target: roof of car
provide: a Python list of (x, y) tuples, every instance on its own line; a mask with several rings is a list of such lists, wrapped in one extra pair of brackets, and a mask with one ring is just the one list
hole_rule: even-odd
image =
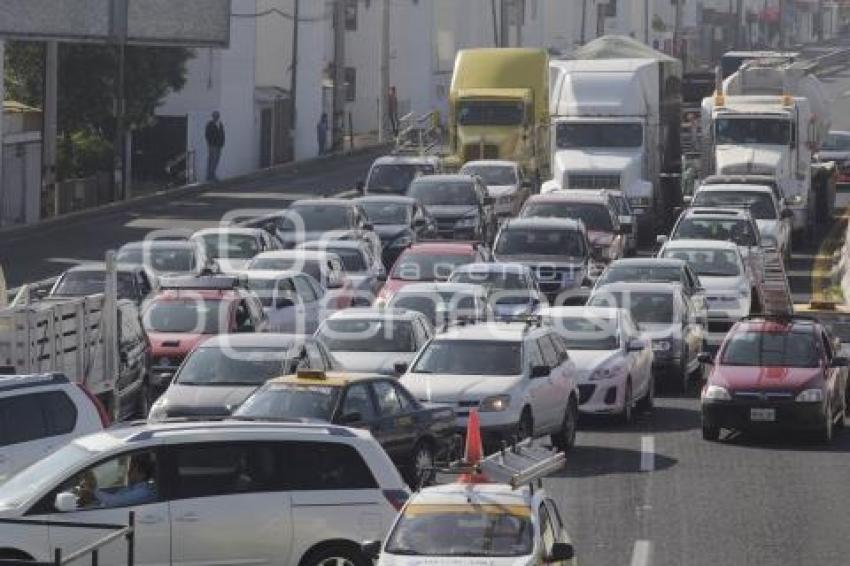
[(774, 177), (766, 175), (711, 175), (701, 181), (701, 185), (726, 184), (740, 184), (738, 185), (752, 184), (775, 185), (777, 181)]
[(192, 237), (199, 237), (216, 234), (250, 235), (257, 235), (265, 232), (262, 228), (257, 228), (234, 226), (227, 226), (225, 227), (218, 227), (201, 229), (193, 233)]
[(598, 294), (612, 292), (632, 291), (639, 292), (671, 293), (682, 288), (681, 284), (672, 282), (622, 281), (605, 284), (601, 287), (595, 290), (592, 294)]
[(262, 252), (256, 255), (253, 259), (281, 259), (302, 258), (308, 260), (316, 260), (320, 261), (329, 258), (327, 257), (340, 259), (336, 253), (319, 250), (289, 249), (291, 250), (277, 250)]
[(551, 229), (574, 230), (583, 230), (584, 225), (580, 220), (565, 218), (533, 217), (524, 217), (522, 218), (516, 218), (509, 220), (503, 225), (503, 229), (514, 228)]
[(486, 288), (480, 285), (468, 283), (444, 282), (417, 282), (406, 285), (395, 292), (394, 297), (406, 294), (419, 294), (444, 292), (461, 293), (465, 293), (471, 295), (486, 295)]
[(451, 326), (443, 333), (436, 335), (435, 340), (449, 339), (454, 340), (481, 340), (519, 342), (530, 332), (539, 328), (522, 322), (485, 322), (485, 323)]
[(331, 314), (326, 320), (400, 320), (407, 321), (419, 318), (424, 318), (424, 315), (418, 311), (398, 308), (386, 308), (382, 309), (367, 307), (355, 307), (337, 311)]
[(247, 269), (239, 272), (240, 276), (244, 275), (247, 279), (264, 280), (276, 280), (285, 278), (306, 275), (301, 272), (294, 270), (253, 269)]
[(267, 349), (278, 348), (283, 349), (297, 343), (301, 343), (312, 339), (312, 336), (296, 334), (272, 333), (240, 333), (236, 334), (226, 334), (213, 336), (198, 347), (204, 348), (219, 347), (254, 347)]
[(739, 192), (753, 192), (773, 194), (773, 190), (769, 185), (732, 183), (726, 184), (717, 183), (700, 186), (697, 190), (697, 194), (704, 192), (728, 192), (732, 191)]
[[(647, 267), (658, 266), (656, 267), (669, 266), (684, 267), (687, 262), (681, 259), (673, 258), (645, 257), (647, 258), (621, 258), (616, 260), (610, 264), (609, 268), (634, 266), (635, 267)], [(688, 243), (702, 240), (680, 240)]]
[(569, 190), (559, 190), (541, 194), (533, 195), (527, 200), (530, 202), (580, 202), (605, 204), (611, 195), (601, 190), (593, 190), (571, 189)]
[(623, 309), (613, 307), (591, 306), (561, 306), (557, 307), (548, 307), (541, 309), (540, 314), (543, 316), (547, 316), (555, 318), (564, 317), (597, 318), (611, 319), (617, 318)]
[(740, 219), (746, 219), (751, 217), (750, 213), (746, 210), (742, 209), (728, 208), (698, 207), (687, 208), (683, 213), (683, 216), (693, 217), (694, 216), (708, 218), (727, 218), (732, 217)]
[(439, 163), (439, 159), (437, 156), (409, 155), (387, 155), (376, 158), (372, 165), (395, 164), (407, 165), (430, 164), (434, 165)]
[(122, 245), (118, 250), (143, 249), (163, 248), (166, 249), (197, 249), (197, 243), (182, 239), (174, 239), (172, 240), (147, 240), (132, 242)]
[(466, 241), (455, 241), (448, 240), (444, 241), (440, 241), (420, 242), (412, 244), (405, 252), (435, 252), (443, 254), (455, 255), (467, 255), (475, 252), (479, 244), (476, 242)]
[[(677, 239), (665, 242), (663, 250), (688, 249), (724, 250), (733, 251), (739, 250), (737, 243), (721, 240), (699, 239)], [(665, 261), (672, 258), (655, 258)]]
[(159, 291), (145, 303), (164, 301), (193, 300), (199, 299), (216, 301), (235, 300), (244, 296), (245, 291), (240, 289), (223, 290), (203, 289), (168, 289)]
[(515, 167), (515, 168), (519, 166), (517, 162), (508, 160), (474, 160), (472, 161), (467, 161), (461, 168), (461, 170), (468, 166), (499, 166), (503, 167), (506, 166)]
[[(73, 272), (85, 272), (89, 271), (96, 272), (106, 272), (106, 264), (103, 262), (90, 262), (70, 267), (66, 271), (66, 273)], [(116, 263), (116, 270), (120, 272), (131, 272), (148, 271), (142, 266), (130, 264)]]
[(0, 376), (0, 393), (16, 390), (47, 386), (61, 385), (70, 383), (70, 381), (64, 374), (56, 373), (47, 373), (43, 374), (27, 374), (9, 375)]
[(808, 318), (798, 318), (792, 317), (790, 318), (754, 316), (749, 318), (741, 320), (736, 327), (736, 331), (760, 332), (769, 333), (784, 333), (800, 329), (810, 329), (817, 323), (813, 320)]
[(295, 250), (304, 250), (327, 251), (327, 248), (333, 247), (338, 249), (361, 250), (368, 244), (361, 240), (351, 240), (335, 239), (333, 240), (315, 240), (302, 243), (296, 246)]
[(359, 203), (385, 203), (404, 204), (412, 206), (418, 202), (415, 198), (407, 196), (397, 195), (370, 195), (368, 196), (359, 197), (353, 200)]
[(454, 271), (454, 273), (502, 273), (506, 272), (511, 273), (526, 274), (531, 275), (532, 271), (530, 267), (524, 264), (507, 262), (477, 262), (460, 265)]

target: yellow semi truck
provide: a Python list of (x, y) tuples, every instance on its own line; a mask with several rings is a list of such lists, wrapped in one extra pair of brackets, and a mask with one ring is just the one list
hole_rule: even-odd
[(482, 48), (461, 50), (457, 55), (449, 95), (448, 133), (449, 137), (448, 154), (443, 165), (448, 170), (456, 170), (468, 161), (487, 159), (516, 160), (524, 169), (526, 174), (539, 184), (550, 177), (549, 76), (548, 53), (542, 49), (518, 48)]

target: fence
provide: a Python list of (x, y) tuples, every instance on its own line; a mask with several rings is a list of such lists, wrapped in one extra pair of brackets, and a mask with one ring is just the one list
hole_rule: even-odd
[(44, 202), (45, 209), (42, 217), (48, 217), (57, 216), (105, 204), (114, 201), (113, 181), (109, 173), (99, 173), (88, 178), (66, 180), (55, 184), (52, 188), (48, 189), (48, 193)]

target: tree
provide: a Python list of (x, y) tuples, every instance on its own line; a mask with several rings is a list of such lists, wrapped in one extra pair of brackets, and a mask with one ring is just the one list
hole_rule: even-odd
[[(86, 152), (85, 147), (98, 146), (98, 154), (103, 152), (103, 145), (90, 143), (91, 137), (99, 138), (110, 147), (114, 136), (115, 122), (114, 109), (118, 64), (118, 52), (114, 46), (89, 44), (59, 43), (59, 77), (58, 128), (63, 141), (59, 147)], [(192, 55), (191, 50), (185, 48), (128, 46), (125, 51), (125, 70), (126, 124), (140, 126), (146, 125), (153, 119), (155, 110), (169, 91), (181, 90), (185, 83), (187, 62)], [(7, 42), (5, 84), (8, 98), (16, 99), (27, 104), (40, 107), (43, 103), (44, 45), (38, 42)], [(65, 158), (61, 163), (70, 164), (78, 160), (77, 166), (69, 165), (74, 174), (85, 174), (78, 171), (80, 165), (101, 161), (83, 158), (79, 160)], [(75, 147), (74, 139), (90, 141), (79, 148)], [(61, 173), (72, 173), (63, 166)]]

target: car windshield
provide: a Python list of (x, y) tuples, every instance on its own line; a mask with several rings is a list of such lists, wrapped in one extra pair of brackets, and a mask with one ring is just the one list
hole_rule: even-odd
[(759, 118), (725, 118), (721, 117), (716, 119), (716, 143), (720, 145), (729, 144), (789, 145), (791, 139), (791, 124), (787, 119)]
[(672, 239), (708, 239), (734, 242), (740, 246), (748, 247), (757, 245), (757, 238), (749, 221), (742, 219), (702, 218), (690, 216), (684, 219), (676, 226)]
[(411, 321), (395, 320), (351, 320), (339, 319), (326, 321), (319, 330), (319, 335), (327, 347), (332, 351), (365, 352), (402, 352), (411, 353), (416, 351), (412, 325)]
[(591, 231), (613, 232), (613, 225), (610, 209), (603, 204), (599, 203), (562, 202), (554, 201), (538, 201), (529, 203), (524, 207), (521, 217), (548, 217), (578, 219), (583, 221), (587, 229)]
[[(105, 293), (105, 270), (75, 270), (68, 272), (61, 277), (52, 295), (57, 296), (71, 296), (78, 297)], [(117, 274), (117, 292), (118, 298), (135, 298), (137, 294), (134, 282), (135, 273), (120, 270)]]
[(634, 321), (640, 325), (647, 324), (672, 324), (675, 319), (674, 299), (671, 293), (647, 291), (608, 291), (603, 288), (592, 295), (588, 302), (588, 306), (625, 308), (630, 312)]
[(457, 113), (457, 120), (459, 125), (464, 126), (513, 126), (520, 125), (524, 119), (523, 103), (519, 101), (484, 101), (462, 100), (458, 102)]
[(405, 204), (384, 202), (363, 202), (362, 206), (370, 222), (374, 225), (392, 225), (409, 224), (412, 210), (412, 208), (409, 204)]
[(221, 346), (202, 347), (195, 350), (188, 358), (175, 377), (175, 382), (184, 385), (229, 386), (254, 386), (263, 384), (269, 379), (290, 373), (295, 369), (288, 344), (278, 348), (272, 348)]
[(619, 348), (618, 325), (616, 319), (607, 319), (579, 317), (551, 317), (546, 321), (554, 327), (565, 340), (569, 350), (615, 350)]
[(0, 509), (7, 507), (16, 507), (26, 503), (33, 497), (43, 490), (59, 484), (71, 470), (79, 467), (92, 457), (94, 453), (75, 442), (69, 442), (63, 446), (51, 451), (43, 458), (17, 473), (4, 483), (0, 475)]
[(850, 151), (850, 135), (844, 134), (840, 134), (830, 133), (820, 149), (827, 151)]
[(286, 298), (295, 301), (295, 294), (294, 285), (289, 277), (273, 278), (265, 278), (253, 277), (249, 275), (245, 284), (245, 288), (253, 293), (260, 301), (263, 307), (270, 307), (274, 306), (277, 299), (282, 298)]
[(447, 340), (435, 340), (429, 343), (414, 365), (413, 372), (444, 375), (477, 375), (508, 376), (521, 374), (522, 354), (521, 342), (477, 340)]
[(724, 346), (722, 360), (723, 365), (738, 366), (769, 367), (790, 367), (813, 368), (819, 365), (819, 357), (814, 334), (810, 331), (772, 332), (737, 332), (731, 335)]
[(409, 281), (443, 281), (448, 279), (451, 274), (457, 267), (471, 262), (473, 258), (469, 255), (428, 253), (404, 253), (394, 266), (391, 278)]
[(529, 281), (526, 276), (520, 273), (496, 269), (491, 270), (461, 270), (452, 274), (450, 278), (451, 282), (481, 285), (492, 291), (497, 290), (524, 290), (530, 287)]
[(716, 250), (701, 248), (690, 249), (676, 248), (663, 251), (663, 257), (679, 259), (687, 262), (696, 272), (699, 276), (716, 277), (736, 277), (740, 275), (743, 269), (738, 252), (731, 250)]
[(217, 334), (228, 330), (229, 303), (227, 301), (198, 299), (155, 301), (148, 306), (143, 315), (143, 325), (148, 332), (179, 333)]
[(429, 206), (439, 205), (474, 206), (478, 204), (476, 192), (471, 182), (452, 182), (423, 180), (412, 183), (408, 195), (417, 199), (424, 205)]
[(559, 123), (556, 128), (556, 144), (559, 149), (588, 148), (637, 148), (643, 146), (643, 129), (641, 124), (635, 123)]
[(157, 272), (176, 273), (186, 273), (193, 272), (196, 268), (196, 256), (192, 249), (183, 247), (179, 248), (168, 248), (158, 247), (156, 248), (129, 248), (120, 250), (116, 257), (116, 263), (143, 266)]
[(472, 295), (449, 292), (421, 292), (402, 291), (393, 296), (388, 305), (391, 308), (407, 309), (422, 313), (429, 319), (432, 325), (437, 326), (446, 322), (463, 318), (476, 318), (475, 300)]
[(283, 217), (282, 229), (286, 231), (321, 231), (346, 230), (352, 228), (350, 220), (349, 208), (347, 206), (325, 205), (319, 204), (315, 205), (305, 205), (290, 208), (287, 215)]
[(749, 191), (742, 192), (738, 191), (698, 191), (691, 205), (701, 207), (715, 207), (722, 208), (727, 207), (747, 209), (756, 220), (774, 220), (779, 217), (771, 195), (766, 193), (757, 193)]
[(550, 256), (577, 258), (585, 257), (586, 250), (582, 233), (577, 230), (541, 228), (536, 229), (516, 228), (502, 230), (495, 245), (495, 253), (503, 255)]
[(664, 282), (681, 283), (683, 267), (675, 266), (618, 265), (617, 265), (613, 265), (606, 269), (597, 282), (597, 286), (619, 282)]
[(318, 260), (299, 257), (258, 257), (250, 262), (248, 268), (256, 270), (293, 271), (304, 273), (311, 276), (318, 281), (322, 281), (322, 273), (321, 264)]
[(274, 383), (260, 390), (246, 400), (234, 413), (235, 418), (286, 420), (295, 420), (302, 419), (328, 421), (332, 418), (339, 394), (340, 388), (331, 386), (299, 384), (286, 384)]
[(390, 555), (484, 557), (518, 557), (531, 555), (533, 547), (533, 528), (528, 507), (518, 505), (472, 504), (424, 505), (413, 504), (408, 506), (390, 534), (385, 550)]
[(514, 167), (501, 165), (466, 165), (460, 171), (461, 174), (470, 175), (479, 175), (487, 186), (499, 186), (516, 185), (518, 181), (516, 170)]
[(436, 172), (433, 165), (423, 164), (382, 164), (373, 166), (367, 182), (367, 192), (404, 195), (415, 178), (425, 175), (431, 175)]
[(366, 271), (368, 268), (365, 257), (359, 249), (345, 248), (334, 248), (330, 246), (326, 248), (328, 252), (338, 255), (343, 265), (344, 270), (348, 273), (353, 273)]
[(205, 247), (208, 256), (215, 259), (249, 259), (255, 256), (260, 250), (258, 239), (254, 235), (218, 233), (202, 235), (201, 239)]

